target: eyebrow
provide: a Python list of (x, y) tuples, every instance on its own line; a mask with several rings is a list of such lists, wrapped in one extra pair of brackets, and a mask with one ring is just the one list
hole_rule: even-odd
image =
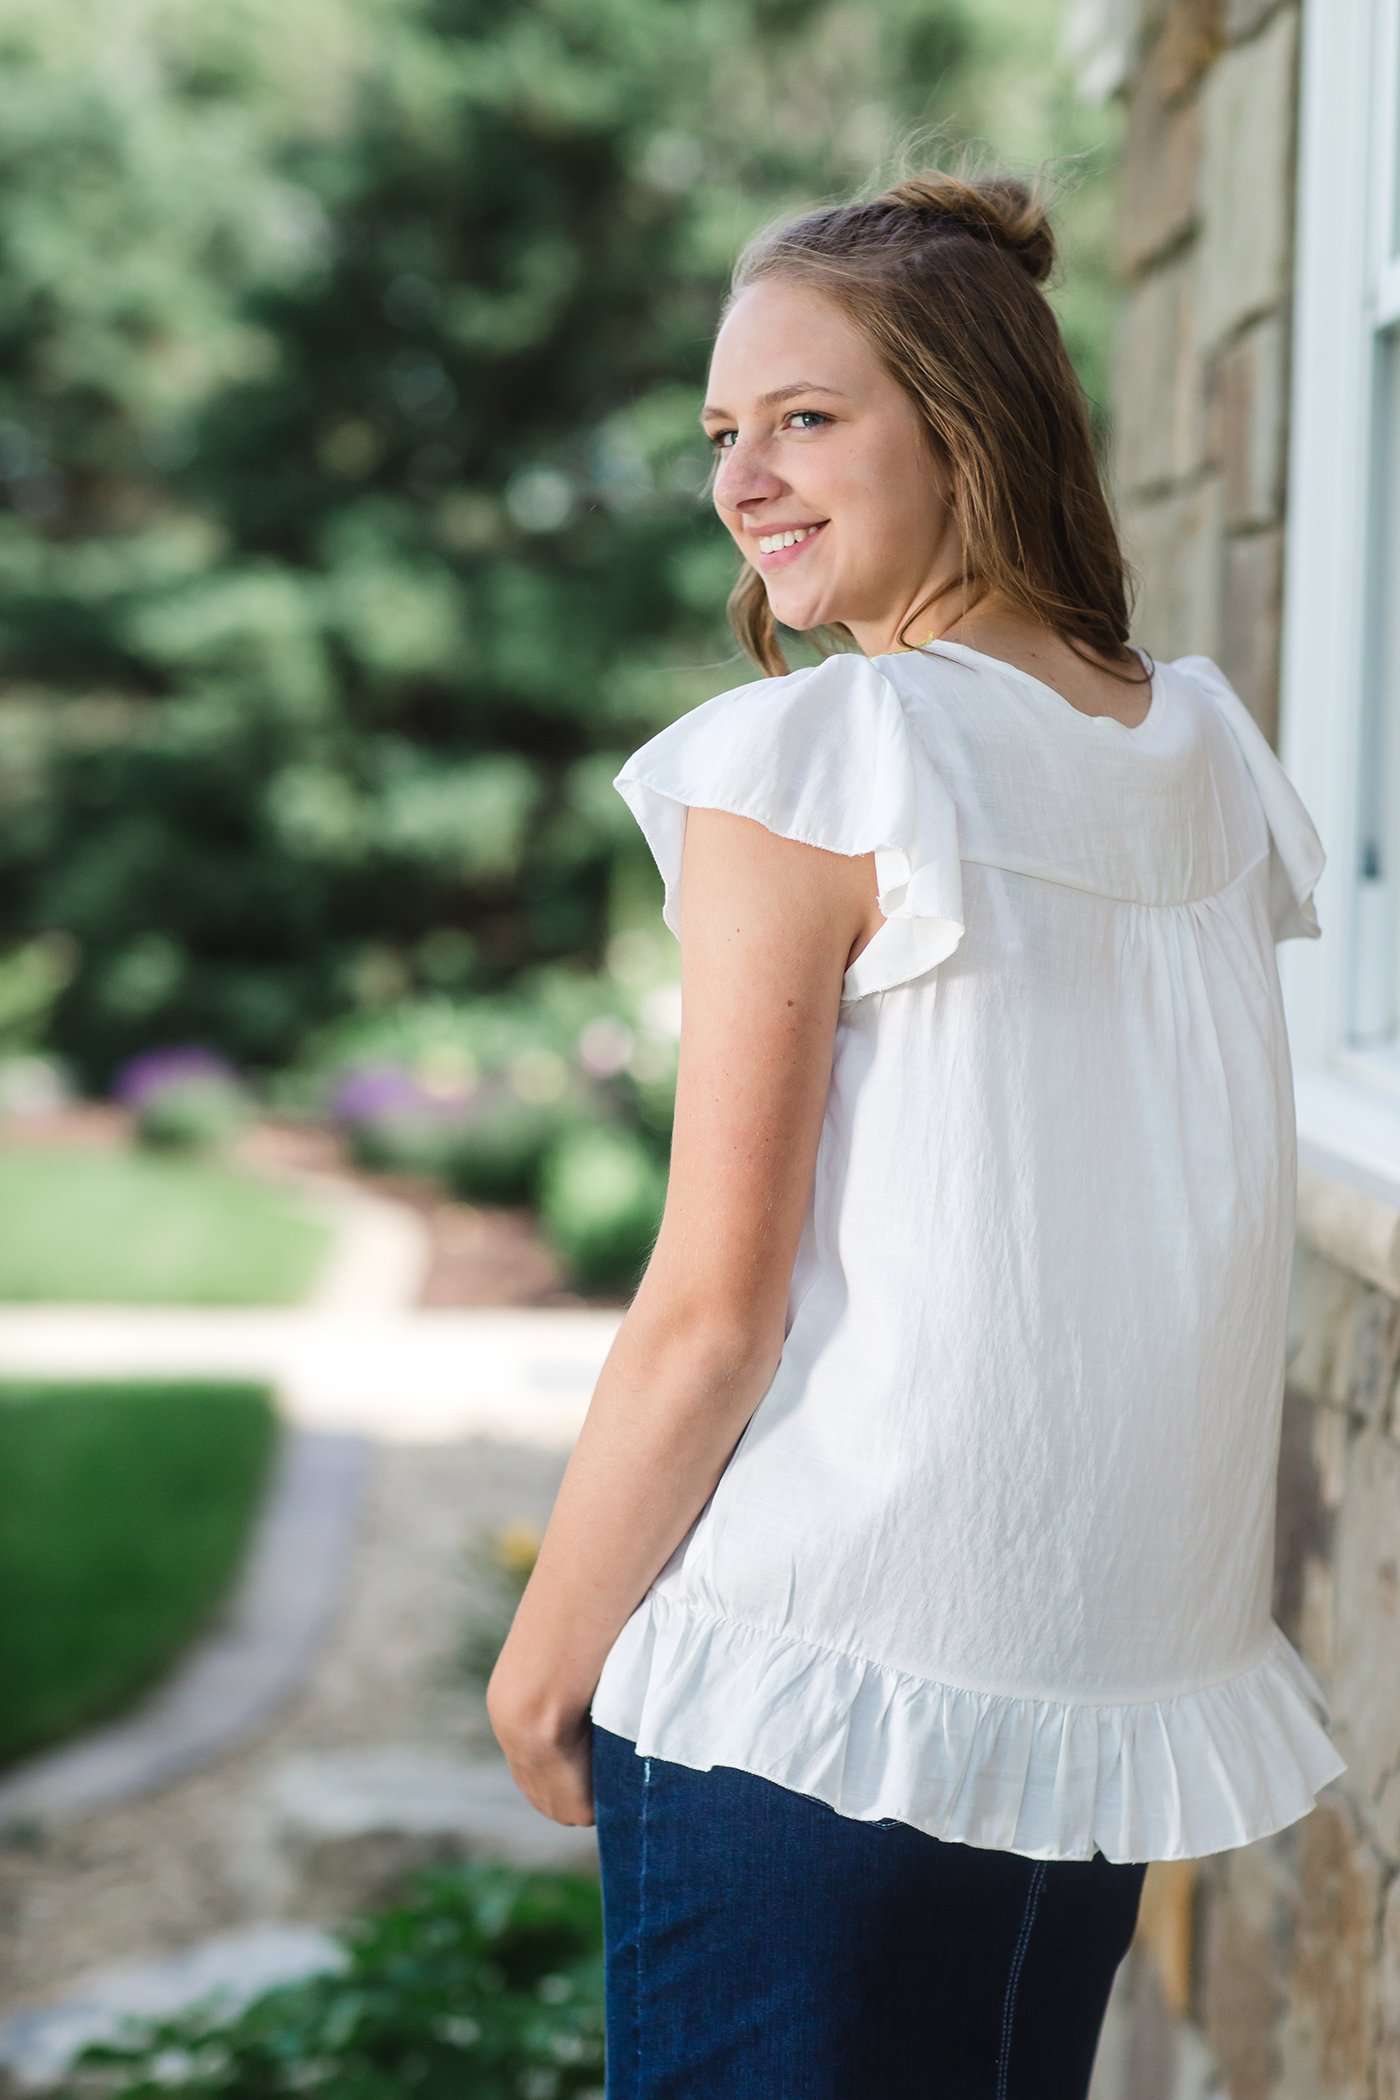
[[(759, 397), (757, 406), (764, 407), (774, 405), (799, 394), (815, 392), (845, 398), (841, 390), (804, 380), (793, 382), (770, 391)], [(706, 404), (700, 411), (699, 418), (702, 422), (713, 417), (728, 417), (730, 412), (713, 404)]]

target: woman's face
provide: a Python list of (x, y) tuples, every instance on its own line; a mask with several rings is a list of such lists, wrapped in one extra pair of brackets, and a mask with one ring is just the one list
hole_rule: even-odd
[[(701, 422), (717, 452), (712, 501), (743, 555), (762, 574), (774, 617), (795, 632), (844, 621), (865, 655), (897, 648), (896, 633), (909, 611), (958, 569), (957, 538), (940, 473), (930, 458), (924, 423), (911, 399), (888, 373), (863, 335), (832, 302), (807, 288), (769, 279), (741, 292), (715, 338)], [(803, 526), (818, 528), (796, 544), (765, 552), (766, 536)], [(911, 639), (923, 640), (937, 616), (926, 611)]]

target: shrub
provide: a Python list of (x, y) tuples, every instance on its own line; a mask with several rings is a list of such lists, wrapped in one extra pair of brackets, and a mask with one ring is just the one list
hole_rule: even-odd
[(540, 1218), (547, 1237), (566, 1262), (580, 1289), (606, 1291), (631, 1290), (648, 1260), (662, 1216), (667, 1173), (643, 1137), (617, 1125), (594, 1125), (572, 1128), (549, 1153), (541, 1175)]
[(225, 1145), (246, 1122), (250, 1106), (232, 1068), (217, 1054), (195, 1045), (152, 1050), (131, 1060), (119, 1070), (113, 1086), (113, 1096), (131, 1110), (136, 1143), (163, 1150), (212, 1151)]
[(524, 1101), (501, 1079), (485, 1083), (453, 1133), (447, 1169), (450, 1186), (459, 1198), (485, 1203), (526, 1204), (535, 1202), (545, 1161), (565, 1128), (570, 1127), (579, 1112), (573, 1103)]
[(364, 1063), (347, 1068), (332, 1087), (327, 1104), (329, 1116), (341, 1132), (352, 1160), (369, 1171), (418, 1173), (440, 1179), (444, 1176), (464, 1096), (457, 1092), (435, 1093), (421, 1084), (415, 1075), (396, 1063)]
[(203, 2100), (276, 2100), (276, 2096), (323, 2094), (334, 2100), (514, 2100), (603, 2100), (603, 1989), (600, 1891), (595, 1876), (527, 1873), (495, 1862), (426, 1870), (414, 1877), (405, 1902), (356, 1921), (341, 1934), (344, 1966), (264, 1993), (231, 2017), (211, 2005), (164, 2021), (142, 2023), (121, 2043), (90, 2044), (81, 2054), (67, 2090), (74, 2100), (157, 2100), (157, 2096), (200, 2094)]

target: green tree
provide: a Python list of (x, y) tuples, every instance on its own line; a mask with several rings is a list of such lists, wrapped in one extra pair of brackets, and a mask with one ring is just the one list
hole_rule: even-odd
[[(682, 707), (749, 674), (721, 619), (733, 554), (709, 515), (695, 405), (730, 255), (757, 217), (860, 181), (904, 126), (937, 121), (1023, 155), (1051, 148), (1054, 5), (1038, 0), (975, 16), (962, 0), (896, 0), (872, 18), (826, 0), (548, 0), (504, 11), (467, 0), (154, 0), (113, 13), (96, 0), (12, 0), (0, 33), (9, 91), (0, 125), (0, 491), (0, 573), (9, 617), (0, 716), (0, 947), (64, 936), (49, 1032), (91, 1085), (149, 1041), (197, 1035), (252, 1066), (280, 1064), (316, 1022), (420, 988), (489, 992), (528, 962), (600, 953), (620, 863), (644, 880), (631, 825), (608, 783), (626, 749)], [(1100, 332), (1102, 269), (1084, 276), (1076, 353), (1092, 364)], [(1018, 128), (1004, 99), (1014, 78), (1031, 121)]]

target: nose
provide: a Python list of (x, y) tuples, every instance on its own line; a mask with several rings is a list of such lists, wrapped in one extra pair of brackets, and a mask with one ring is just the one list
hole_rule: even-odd
[(717, 508), (742, 513), (746, 506), (750, 508), (771, 502), (784, 491), (785, 483), (770, 469), (762, 448), (739, 440), (731, 447), (721, 448), (713, 486), (713, 499)]

